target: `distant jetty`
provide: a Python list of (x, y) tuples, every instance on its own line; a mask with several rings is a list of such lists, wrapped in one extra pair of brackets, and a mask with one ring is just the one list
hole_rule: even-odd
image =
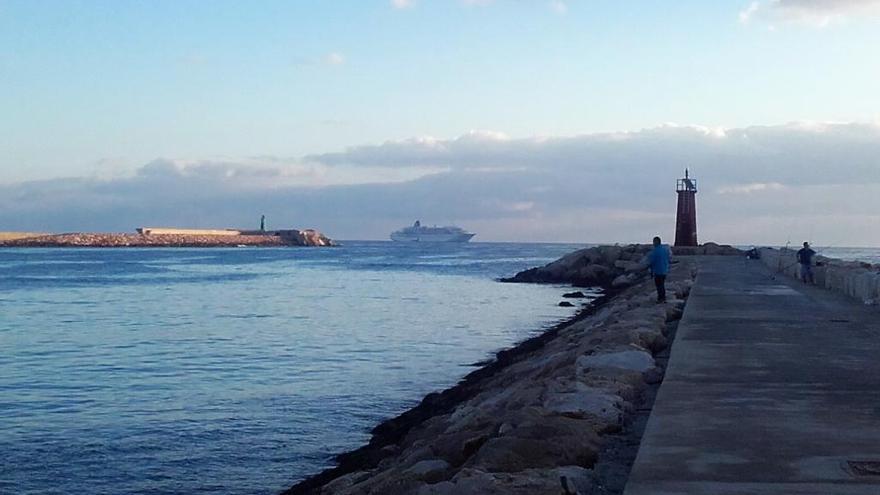
[(293, 229), (279, 230), (193, 229), (184, 229), (157, 227), (143, 227), (136, 229), (136, 233), (83, 233), (37, 234), (30, 236), (0, 236), (0, 247), (230, 247), (253, 246), (299, 246), (318, 247), (335, 246), (335, 242), (318, 231), (310, 229), (302, 230)]

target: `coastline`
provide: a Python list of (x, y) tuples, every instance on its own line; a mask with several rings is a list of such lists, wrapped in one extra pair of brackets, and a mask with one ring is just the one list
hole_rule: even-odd
[[(558, 494), (563, 490), (598, 486), (619, 475), (622, 463), (632, 462), (612, 440), (629, 431), (650, 390), (662, 381), (663, 361), (659, 355), (667, 349), (670, 330), (681, 315), (694, 273), (692, 262), (685, 259), (674, 268), (669, 279), (670, 302), (664, 306), (653, 303), (653, 284), (631, 272), (615, 284), (605, 283), (606, 292), (574, 316), (513, 347), (498, 352), (494, 360), (465, 376), (458, 384), (441, 392), (428, 394), (417, 406), (374, 427), (369, 444), (336, 456), (336, 466), (298, 482), (283, 494), (354, 494), (385, 493), (440, 494), (493, 492)], [(631, 269), (631, 254), (642, 249), (627, 247), (585, 249), (561, 258), (571, 260), (576, 253), (607, 255), (600, 263), (613, 268), (623, 255), (628, 258), (615, 268), (622, 270)], [(560, 486), (560, 477), (564, 477), (569, 486)]]

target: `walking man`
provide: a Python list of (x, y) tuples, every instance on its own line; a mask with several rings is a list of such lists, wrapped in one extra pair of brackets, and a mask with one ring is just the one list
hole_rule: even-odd
[(649, 269), (654, 278), (657, 294), (657, 302), (662, 303), (666, 302), (665, 280), (669, 270), (671, 252), (668, 246), (661, 243), (661, 237), (653, 237), (653, 247), (647, 257)]
[(811, 249), (808, 242), (803, 242), (803, 248), (797, 252), (797, 261), (800, 265), (801, 278), (803, 283), (814, 284), (814, 278), (812, 268), (812, 257), (816, 254), (814, 250)]

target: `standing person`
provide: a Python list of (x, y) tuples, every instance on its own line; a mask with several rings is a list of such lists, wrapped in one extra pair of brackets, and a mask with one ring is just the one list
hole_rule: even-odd
[(653, 247), (647, 257), (649, 269), (654, 278), (657, 294), (657, 302), (660, 303), (666, 302), (665, 280), (669, 270), (671, 252), (668, 246), (661, 243), (661, 238), (658, 236), (653, 238)]
[(800, 265), (801, 278), (804, 283), (814, 284), (814, 278), (812, 270), (812, 257), (816, 254), (814, 250), (811, 249), (808, 242), (803, 242), (803, 248), (797, 252), (797, 261)]

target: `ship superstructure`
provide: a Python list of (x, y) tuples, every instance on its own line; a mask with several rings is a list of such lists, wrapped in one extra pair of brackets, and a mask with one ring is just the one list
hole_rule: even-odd
[(468, 232), (457, 226), (444, 226), (440, 227), (436, 226), (431, 227), (423, 226), (418, 219), (412, 226), (403, 228), (392, 233), (390, 237), (393, 241), (404, 242), (467, 242), (476, 234)]

